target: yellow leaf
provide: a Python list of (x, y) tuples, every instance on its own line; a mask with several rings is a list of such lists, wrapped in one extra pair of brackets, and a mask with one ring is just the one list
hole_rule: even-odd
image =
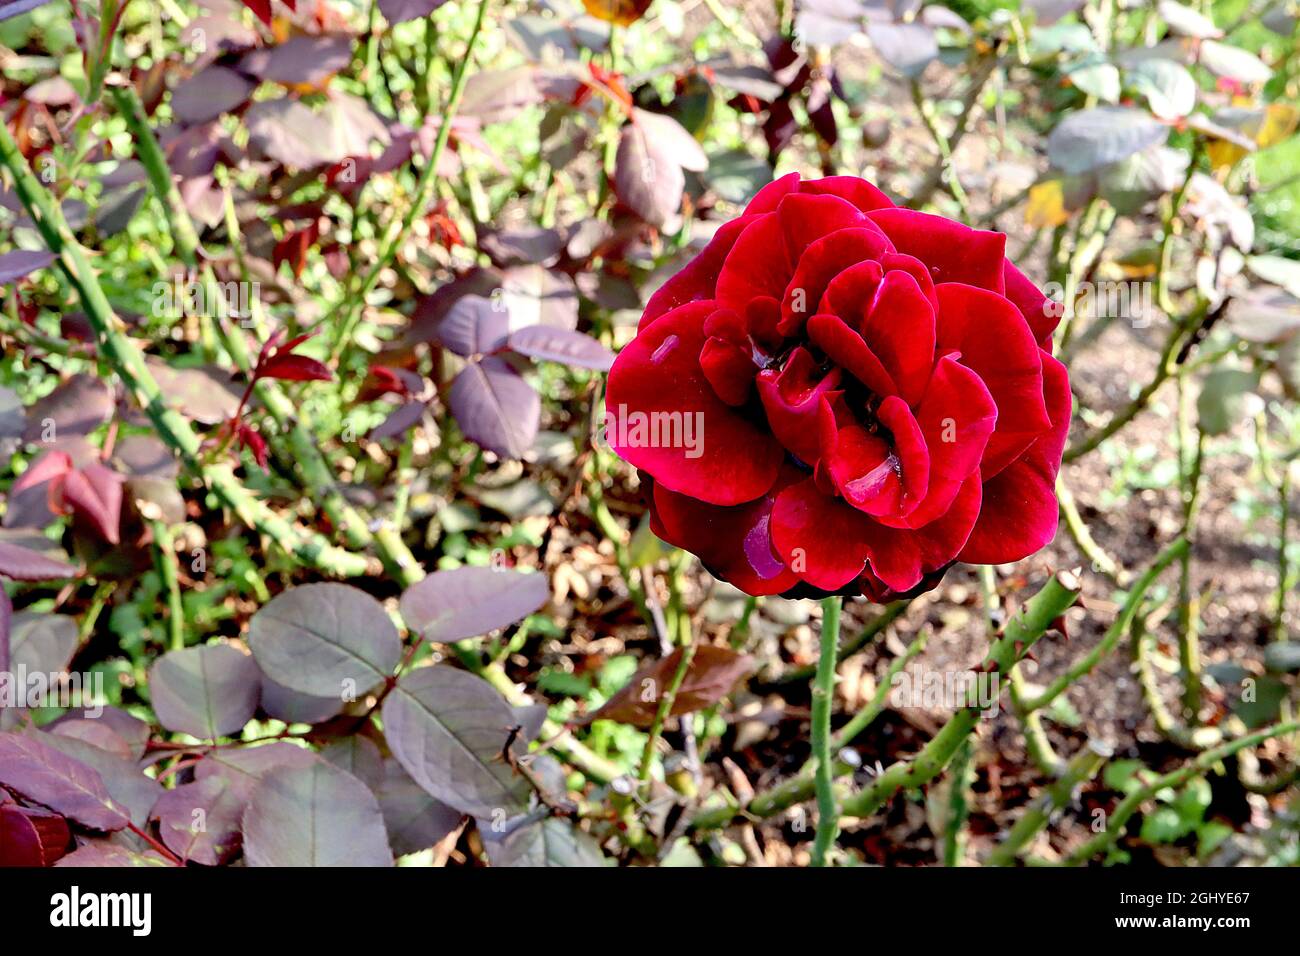
[(1300, 123), (1300, 110), (1290, 104), (1274, 102), (1266, 107), (1265, 115), (1255, 136), (1258, 145), (1262, 149), (1278, 144), (1293, 134)]
[(640, 19), (647, 11), (653, 0), (583, 0), (585, 8), (590, 15), (604, 21), (623, 26), (629, 25)]
[(1065, 207), (1064, 194), (1061, 181), (1056, 178), (1038, 183), (1030, 189), (1025, 211), (1025, 220), (1027, 225), (1034, 228), (1054, 227), (1068, 221), (1070, 214)]
[(1247, 151), (1242, 147), (1227, 140), (1213, 139), (1207, 143), (1207, 154), (1215, 171), (1231, 167), (1247, 155)]

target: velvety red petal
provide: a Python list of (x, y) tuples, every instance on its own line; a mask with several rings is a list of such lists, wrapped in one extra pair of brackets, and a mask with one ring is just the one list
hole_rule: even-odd
[(818, 441), (817, 418), (822, 399), (839, 385), (839, 369), (833, 369), (819, 377), (811, 356), (803, 347), (796, 347), (782, 370), (769, 369), (759, 373), (757, 387), (772, 431), (783, 446), (806, 464), (814, 464), (820, 459), (820, 446)]
[(936, 341), (940, 351), (953, 350), (960, 352), (960, 362), (980, 375), (998, 406), (998, 420), (980, 466), (986, 481), (1021, 454), (1039, 436), (1052, 426), (1043, 395), (1042, 350), (1037, 346), (1022, 316), (1004, 297), (969, 285), (947, 283), (936, 286), (940, 304)]
[(1069, 428), (1071, 397), (1067, 372), (1060, 362), (1045, 356), (1043, 360), (1043, 375), (1050, 406), (1054, 409), (1054, 419), (1051, 431), (1034, 442), (1022, 456), (984, 484), (984, 503), (977, 523), (960, 555), (962, 561), (978, 564), (1001, 564), (1020, 560), (1038, 551), (1054, 538), (1058, 521), (1058, 504), (1055, 492), (1055, 484)]
[(898, 252), (913, 256), (929, 267), (935, 283), (959, 282), (1002, 293), (1004, 289), (1005, 234), (973, 229), (965, 225), (943, 217), (900, 208), (875, 210), (868, 214), (893, 242)]
[(794, 272), (796, 260), (788, 253), (779, 214), (774, 212), (747, 218), (746, 225), (716, 275), (717, 297), (720, 303), (743, 313), (748, 302), (755, 298), (770, 297), (780, 301)]
[(705, 340), (703, 325), (716, 303), (691, 303), (665, 315), (637, 335), (618, 355), (609, 375), (607, 398), (607, 437), (614, 450), (629, 463), (644, 470), (668, 488), (712, 504), (732, 505), (757, 499), (773, 485), (785, 452), (763, 423), (755, 423), (719, 399), (700, 367), (699, 357)]
[(792, 172), (775, 180), (761, 188), (750, 201), (744, 212), (745, 217), (761, 213), (773, 212), (784, 197), (799, 190), (801, 178), (797, 172)]
[(828, 355), (834, 362), (876, 394), (882, 396), (897, 394), (897, 387), (879, 359), (864, 342), (861, 336), (836, 315), (818, 314), (808, 320), (808, 331), (812, 341)]
[(895, 252), (884, 255), (881, 260), (881, 264), (886, 271), (902, 271), (912, 276), (937, 313), (938, 307), (938, 300), (935, 291), (935, 282), (929, 268), (918, 259), (913, 256)]
[(750, 352), (733, 342), (717, 336), (712, 336), (705, 341), (700, 356), (700, 365), (704, 375), (719, 398), (728, 405), (738, 407), (744, 405), (749, 396), (751, 387), (758, 370), (754, 363)]
[(867, 536), (873, 521), (840, 500), (825, 496), (819, 492), (813, 479), (807, 479), (778, 493), (771, 515), (772, 540), (785, 563), (804, 580), (815, 587), (828, 591), (838, 590), (861, 573), (867, 560)]
[(690, 302), (716, 299), (716, 283), (722, 265), (748, 221), (742, 217), (721, 226), (701, 252), (661, 286), (650, 298), (638, 326), (639, 331), (670, 311)]
[(929, 454), (929, 484), (927, 497), (906, 519), (906, 524), (914, 528), (923, 526), (948, 510), (966, 478), (978, 469), (997, 418), (997, 407), (985, 384), (975, 372), (961, 364), (951, 355), (945, 355), (939, 361), (916, 414)]
[(801, 190), (806, 193), (827, 194), (834, 195), (851, 203), (864, 212), (894, 207), (894, 203), (878, 188), (859, 177), (853, 176), (833, 176), (814, 180), (804, 180), (801, 185)]
[(918, 404), (925, 392), (935, 360), (936, 324), (934, 309), (914, 278), (906, 272), (897, 270), (886, 273), (861, 325), (862, 336), (867, 345), (879, 359), (898, 387), (900, 396), (910, 405)]
[(794, 193), (783, 198), (778, 206), (777, 216), (781, 224), (787, 251), (793, 260), (797, 262), (814, 242), (831, 233), (841, 230), (858, 227), (867, 227), (868, 221), (863, 213), (851, 203), (833, 195), (817, 195), (802, 193)]
[(784, 565), (771, 542), (770, 516), (778, 490), (800, 477), (795, 468), (789, 470), (768, 493), (754, 502), (731, 507), (707, 504), (667, 489), (659, 483), (654, 484), (652, 517), (655, 532), (665, 541), (696, 554), (710, 571), (750, 595), (779, 594), (795, 586), (800, 577)]
[(1023, 315), (1040, 347), (1051, 353), (1052, 347), (1052, 335), (1060, 320), (1062, 312), (1060, 305), (1051, 300), (1009, 260), (1004, 262), (1005, 295)]
[(981, 477), (976, 473), (965, 481), (948, 511), (941, 517), (918, 530), (898, 530), (877, 524), (868, 528), (866, 533), (867, 551), (871, 569), (878, 578), (895, 591), (906, 592), (917, 586), (924, 576), (940, 569), (955, 559), (969, 538), (981, 512)]
[(901, 474), (903, 492), (899, 504), (898, 514), (903, 515), (912, 511), (926, 498), (931, 474), (931, 458), (922, 428), (905, 401), (895, 395), (884, 399), (876, 413), (878, 420), (890, 432), (895, 455), (898, 461)]
[(817, 307), (817, 312), (837, 315), (853, 326), (860, 324), (864, 308), (873, 300), (884, 275), (883, 263), (873, 260), (866, 260), (849, 266), (835, 276), (828, 284)]
[[(824, 426), (822, 445), (824, 450), (824, 470), (846, 502), (866, 514), (875, 516), (897, 513), (902, 495), (899, 464), (888, 442), (856, 424), (841, 428)], [(824, 423), (828, 416), (822, 415)]]
[(831, 233), (812, 243), (800, 258), (783, 300), (781, 332), (787, 336), (797, 333), (808, 316), (817, 311), (828, 284), (846, 269), (864, 261), (877, 260), (884, 254), (892, 250), (892, 246), (882, 232), (873, 224), (869, 227), (843, 229)]

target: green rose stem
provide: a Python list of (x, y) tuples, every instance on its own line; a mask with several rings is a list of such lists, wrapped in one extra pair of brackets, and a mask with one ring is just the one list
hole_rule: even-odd
[(970, 790), (974, 777), (972, 741), (968, 738), (960, 747), (950, 766), (948, 778), (949, 790), (946, 802), (947, 818), (942, 842), (941, 863), (947, 867), (960, 866), (965, 857), (968, 840), (967, 824), (970, 816)]
[(1210, 770), (1218, 763), (1244, 749), (1252, 747), (1272, 738), (1300, 732), (1300, 719), (1271, 726), (1224, 743), (1204, 752), (1180, 768), (1156, 778), (1124, 798), (1110, 815), (1106, 829), (1074, 850), (1063, 862), (1067, 865), (1079, 865), (1095, 857), (1113, 845), (1124, 834), (1128, 822), (1141, 806), (1161, 790), (1181, 787), (1194, 777)]
[(355, 292), (347, 296), (333, 311), (338, 314), (331, 357), (336, 362), (341, 358), (364, 311), (367, 297), (377, 286), (382, 273), (393, 261), (403, 240), (427, 204), (436, 184), (436, 170), (450, 137), (452, 122), (464, 92), (468, 73), (490, 0), (480, 0), (474, 24), (463, 56), (457, 61), (453, 74), (450, 94), (442, 112), (436, 142), (420, 173), (410, 207), (400, 221), (391, 224), (381, 243), (374, 263)]
[[(844, 815), (865, 816), (872, 814), (900, 790), (916, 788), (934, 779), (946, 766), (963, 740), (973, 732), (981, 717), (981, 707), (972, 703), (955, 714), (913, 759), (893, 764), (855, 795), (843, 802)], [(1000, 674), (1008, 672), (1079, 597), (1082, 584), (1075, 573), (1062, 571), (1053, 576), (1041, 590), (1027, 602), (1019, 614), (1008, 621), (1001, 636), (990, 649), (984, 665), (989, 671)]]
[[(681, 652), (681, 657), (668, 685), (660, 695), (657, 707), (642, 754), (638, 777), (638, 781), (642, 784), (649, 782), (655, 751), (666, 719), (670, 715), (678, 693), (694, 658), (696, 645), (692, 638), (689, 619), (683, 615), (679, 620), (679, 637)], [(683, 715), (681, 719), (689, 719), (688, 715)]]
[[(1200, 723), (1199, 713), (1201, 704), (1201, 659), (1199, 635), (1201, 616), (1199, 595), (1193, 590), (1191, 550), (1186, 548), (1180, 555), (1179, 600), (1179, 654), (1184, 688), (1182, 702), (1186, 720), (1191, 727)], [(1192, 390), (1186, 385), (1185, 371), (1178, 378), (1178, 405), (1177, 430), (1180, 488), (1183, 506), (1183, 537), (1193, 539), (1199, 515), (1205, 432), (1194, 426)]]
[(174, 536), (166, 521), (160, 518), (149, 520), (154, 542), (158, 572), (167, 592), (168, 604), (168, 650), (173, 651), (182, 649), (185, 645), (184, 636), (185, 615), (179, 585)]
[(826, 854), (834, 844), (838, 831), (838, 814), (834, 783), (835, 772), (832, 761), (831, 718), (833, 708), (842, 597), (837, 595), (825, 599), (822, 603), (822, 618), (819, 660), (812, 689), (812, 709), (811, 732), (812, 754), (815, 761), (815, 785), (818, 813), (811, 863), (816, 867), (826, 866)]
[(995, 53), (982, 56), (974, 66), (951, 135), (945, 137), (938, 128), (932, 105), (926, 101), (918, 83), (912, 82), (913, 100), (924, 123), (940, 151), (940, 161), (931, 167), (906, 204), (908, 208), (919, 209), (927, 203), (936, 191), (946, 180), (954, 197), (962, 208), (966, 221), (970, 218), (965, 195), (952, 164), (952, 155), (969, 128), (969, 122), (981, 93), (999, 64), (999, 56)]
[(92, 268), (63, 216), (32, 173), (7, 128), (0, 128), (0, 161), (11, 172), (19, 198), (80, 297), (84, 309), (99, 342), (101, 353), (153, 424), (160, 439), (179, 454), (188, 468), (200, 476), (212, 493), (244, 520), (302, 563), (332, 575), (347, 577), (365, 574), (371, 567), (370, 560), (335, 547), (318, 534), (303, 533), (247, 492), (227, 464), (202, 462), (201, 440), (181, 414), (167, 405), (162, 391), (110, 305)]
[(1060, 775), (1039, 798), (1029, 805), (1012, 827), (1007, 836), (992, 852), (985, 862), (991, 866), (1010, 866), (1027, 844), (1047, 826), (1053, 814), (1069, 805), (1078, 789), (1094, 777), (1111, 754), (1110, 749), (1099, 742), (1089, 741), (1069, 762)]
[(1091, 563), (1094, 570), (1108, 578), (1118, 587), (1126, 587), (1131, 575), (1123, 568), (1096, 542), (1078, 510), (1077, 504), (1062, 474), (1058, 474), (1056, 482), (1056, 492), (1061, 516), (1071, 536), (1081, 552)]
[[(707, 808), (691, 820), (691, 828), (698, 830), (714, 829), (725, 825), (739, 813), (749, 817), (766, 818), (812, 797), (815, 789), (815, 769), (811, 758), (800, 772), (769, 790), (759, 793), (742, 809), (731, 806)], [(848, 745), (884, 711), (895, 678), (925, 647), (930, 635), (928, 631), (923, 631), (912, 641), (903, 654), (892, 661), (870, 702), (832, 737), (832, 753)], [(837, 776), (848, 774), (857, 768), (845, 761), (835, 760), (835, 771)]]
[(1186, 537), (1179, 537), (1166, 547), (1137, 581), (1129, 592), (1119, 613), (1101, 639), (1088, 654), (1070, 667), (1037, 696), (1026, 700), (1023, 705), (1023, 712), (1028, 714), (1048, 706), (1077, 680), (1091, 672), (1101, 660), (1115, 649), (1128, 631), (1147, 593), (1162, 571), (1185, 554), (1190, 546)]
[[(880, 773), (870, 785), (842, 804), (843, 814), (865, 817), (901, 790), (918, 787), (937, 777), (953, 757), (961, 743), (977, 727), (980, 710), (970, 706), (953, 715), (928, 744), (913, 758), (899, 761)], [(1081, 586), (1076, 574), (1060, 571), (1037, 593), (1005, 627), (1002, 636), (992, 645), (985, 666), (997, 672), (1008, 671), (1078, 598)], [(760, 792), (743, 807), (732, 805), (706, 808), (692, 818), (691, 829), (715, 829), (726, 825), (737, 816), (767, 817), (810, 798), (814, 792), (813, 772), (807, 768), (771, 790)], [(924, 647), (924, 635), (909, 648), (907, 656), (896, 661), (869, 707), (849, 721), (836, 736), (834, 747), (844, 747), (882, 711), (894, 676)], [(849, 773), (855, 768), (842, 761), (835, 763), (838, 773)]]
[[(911, 604), (912, 598), (893, 602), (885, 606), (853, 639), (844, 642), (837, 653), (837, 663), (841, 663), (863, 647), (883, 634), (887, 627), (907, 611)], [(812, 679), (816, 671), (816, 664), (787, 670), (762, 684), (773, 687), (794, 683), (800, 683)]]
[[(364, 517), (346, 501), (313, 432), (311, 421), (274, 380), (264, 378), (255, 385), (255, 393), (276, 422), (289, 447), (280, 449), (279, 435), (267, 435), (268, 442), (285, 459), (296, 463), (308, 488), (322, 503), (326, 514), (351, 548), (365, 548), (374, 543), (385, 566), (405, 587), (416, 582), (413, 573), (418, 564), (396, 530), (386, 526), (373, 536)], [(190, 269), (199, 269), (201, 261), (199, 237), (135, 90), (130, 86), (115, 88), (110, 93), (135, 142), (138, 157), (146, 169), (153, 188), (168, 215), (178, 255)], [(245, 375), (251, 372), (252, 360), (240, 328), (225, 322), (216, 323), (222, 345)], [(226, 299), (210, 263), (203, 263), (201, 271), (205, 302), (211, 307), (223, 304)], [(237, 242), (237, 233), (230, 234), (232, 243)]]
[[(1053, 777), (1058, 776), (1063, 763), (1052, 746), (1048, 737), (1040, 715), (1031, 710), (1025, 710), (1024, 701), (1028, 693), (1027, 685), (1018, 662), (1008, 671), (1009, 697), (1012, 711), (1021, 722), (1027, 749), (1031, 758), (1044, 774)], [(987, 630), (990, 640), (995, 640), (998, 632), (997, 615), (1001, 608), (1001, 600), (997, 589), (996, 570), (992, 565), (979, 566), (978, 577), (985, 613)]]

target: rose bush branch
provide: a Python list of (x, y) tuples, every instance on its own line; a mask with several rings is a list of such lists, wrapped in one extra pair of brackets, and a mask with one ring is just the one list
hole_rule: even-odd
[(394, 260), (406, 236), (427, 205), (436, 185), (438, 165), (449, 141), (453, 121), (462, 97), (490, 0), (480, 0), (465, 52), (456, 63), (448, 99), (442, 110), (436, 141), (419, 175), (409, 207), (400, 220), (390, 224), (371, 266), (356, 289), (328, 313), (334, 323), (334, 339), (330, 354), (333, 361), (341, 360), (367, 304), (366, 300), (376, 287), (383, 272)]
[(834, 844), (838, 830), (838, 815), (836, 795), (834, 791), (834, 770), (832, 756), (831, 728), (842, 603), (842, 597), (834, 596), (823, 600), (819, 660), (812, 690), (811, 745), (815, 769), (815, 783), (818, 811), (812, 859), (812, 866), (825, 866), (828, 852)]
[(1102, 854), (1126, 832), (1128, 822), (1141, 806), (1162, 790), (1179, 788), (1193, 778), (1212, 769), (1223, 760), (1247, 748), (1251, 748), (1272, 738), (1300, 732), (1300, 721), (1290, 721), (1277, 724), (1237, 738), (1206, 751), (1178, 769), (1157, 777), (1126, 796), (1109, 815), (1106, 829), (1074, 850), (1063, 862), (1067, 865), (1080, 865)]
[(201, 440), (181, 414), (169, 406), (157, 383), (108, 300), (99, 281), (62, 214), (31, 171), (6, 126), (0, 129), (0, 160), (13, 176), (18, 197), (81, 299), (86, 315), (101, 345), (101, 353), (154, 426), (160, 439), (180, 456), (188, 468), (199, 476), (213, 493), (245, 521), (299, 561), (331, 575), (354, 576), (369, 572), (371, 560), (335, 547), (318, 534), (302, 532), (248, 493), (227, 464), (205, 464), (201, 459)]

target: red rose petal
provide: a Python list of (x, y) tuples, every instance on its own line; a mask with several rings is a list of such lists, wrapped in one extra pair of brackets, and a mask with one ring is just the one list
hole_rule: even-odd
[(831, 395), (839, 383), (840, 373), (837, 368), (819, 376), (809, 351), (797, 346), (782, 370), (768, 369), (758, 375), (757, 386), (772, 432), (787, 449), (802, 461), (810, 465), (816, 464), (821, 454), (818, 438), (817, 417), (823, 396)]
[(809, 584), (827, 591), (836, 591), (858, 576), (864, 568), (868, 553), (867, 535), (873, 523), (870, 518), (841, 501), (821, 494), (812, 478), (782, 490), (777, 496), (770, 519), (772, 538), (778, 552), (790, 568)]
[(943, 217), (900, 208), (876, 210), (868, 215), (890, 238), (898, 252), (913, 256), (927, 265), (936, 283), (959, 282), (1002, 293), (1004, 288), (1003, 270), (1006, 237), (1000, 233), (974, 229)]
[(771, 297), (781, 301), (794, 270), (794, 263), (787, 251), (782, 228), (777, 213), (768, 213), (746, 219), (746, 224), (716, 275), (717, 298), (719, 303), (743, 313), (749, 300), (761, 297)]
[(1022, 456), (984, 484), (984, 505), (973, 532), (960, 554), (961, 561), (978, 564), (1000, 564), (1020, 560), (1038, 551), (1054, 538), (1058, 521), (1058, 505), (1055, 493), (1055, 484), (1070, 423), (1071, 392), (1065, 367), (1055, 359), (1044, 356), (1043, 375), (1054, 419), (1051, 431), (1034, 442)]
[(916, 414), (928, 450), (930, 463), (928, 493), (925, 499), (904, 521), (911, 528), (921, 527), (947, 511), (966, 478), (978, 468), (997, 418), (997, 407), (986, 386), (975, 372), (961, 364), (951, 355), (945, 355), (939, 361)]
[[(639, 333), (619, 354), (609, 376), (607, 397), (608, 435), (612, 448), (625, 460), (649, 473), (668, 488), (712, 504), (733, 505), (757, 499), (773, 485), (785, 451), (763, 423), (757, 424), (719, 400), (699, 364), (705, 338), (702, 325), (717, 304), (699, 301), (672, 311)], [(673, 440), (662, 434), (671, 425)]]
[(1009, 261), (1004, 261), (1005, 295), (1023, 315), (1040, 347), (1050, 353), (1052, 344), (1052, 335), (1060, 320), (1061, 310), (1040, 289)]
[(834, 362), (876, 394), (882, 396), (897, 394), (897, 387), (879, 359), (864, 342), (860, 334), (853, 330), (839, 316), (828, 314), (818, 314), (809, 319), (808, 332), (814, 343), (825, 352)]
[(1042, 353), (1019, 312), (1004, 297), (975, 287), (954, 283), (937, 285), (940, 307), (937, 329), (937, 344), (940, 350), (958, 350), (961, 363), (979, 374), (998, 405), (998, 420), (980, 466), (987, 480), (1018, 457), (1040, 435), (1052, 427), (1043, 396)]
[(913, 277), (906, 272), (897, 270), (886, 274), (861, 326), (862, 337), (870, 349), (879, 359), (898, 387), (900, 396), (910, 405), (916, 405), (924, 395), (935, 360), (936, 321), (933, 307)]
[(728, 405), (738, 407), (744, 405), (749, 396), (751, 387), (758, 370), (753, 361), (750, 352), (733, 342), (714, 335), (705, 341), (699, 358), (702, 371), (717, 396)]
[(801, 185), (802, 192), (834, 195), (849, 202), (863, 212), (894, 207), (894, 203), (881, 190), (859, 177), (853, 176), (832, 176), (814, 180), (804, 181)]
[(784, 481), (796, 480), (799, 473), (792, 468), (768, 493), (756, 501), (733, 507), (711, 505), (672, 491), (655, 482), (653, 491), (655, 531), (663, 540), (696, 554), (713, 573), (751, 595), (779, 594), (795, 586), (800, 579), (782, 563), (772, 544), (769, 519), (775, 499)]
[[(884, 254), (892, 250), (892, 246), (882, 232), (875, 226), (844, 229), (831, 233), (812, 243), (800, 259), (781, 305), (782, 319), (781, 330), (784, 335), (797, 334), (808, 316), (817, 311), (829, 284), (848, 268), (867, 261), (877, 260)], [(881, 270), (876, 266), (876, 280), (879, 281)], [(868, 300), (858, 299), (859, 309), (861, 303)]]
[(948, 511), (940, 518), (917, 530), (898, 530), (875, 524), (867, 529), (866, 541), (871, 570), (883, 582), (895, 591), (902, 593), (915, 588), (924, 576), (940, 569), (955, 559), (970, 536), (981, 511), (981, 477), (976, 473), (965, 481)]

